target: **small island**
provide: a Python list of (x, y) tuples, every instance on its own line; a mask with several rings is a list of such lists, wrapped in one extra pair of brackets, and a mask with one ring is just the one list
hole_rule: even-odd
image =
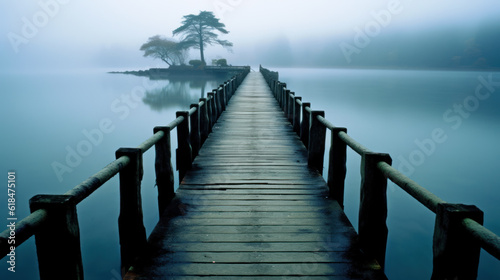
[[(218, 44), (226, 48), (231, 48), (234, 44), (226, 40), (221, 40), (215, 32), (219, 32), (226, 35), (230, 32), (225, 29), (225, 24), (221, 23), (219, 19), (214, 16), (213, 12), (206, 11), (202, 11), (197, 15), (190, 14), (183, 17), (182, 25), (172, 32), (173, 36), (180, 35), (184, 37), (179, 41), (159, 35), (152, 36), (141, 46), (140, 50), (144, 52), (143, 56), (159, 59), (167, 64), (168, 68), (151, 68), (147, 70), (118, 72), (118, 71), (108, 72), (110, 73), (131, 74), (141, 76), (147, 76), (153, 79), (158, 79), (170, 77), (187, 76), (218, 77), (222, 76), (227, 77), (245, 71), (251, 67), (247, 66), (236, 66), (228, 65), (227, 60), (223, 58), (216, 59), (212, 59), (212, 65), (208, 66), (205, 59), (204, 51), (208, 45)], [(200, 59), (191, 60), (186, 64), (189, 49), (200, 49)]]

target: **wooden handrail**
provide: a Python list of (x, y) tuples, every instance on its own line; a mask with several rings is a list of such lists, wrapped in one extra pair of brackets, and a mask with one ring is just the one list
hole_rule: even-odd
[[(455, 249), (445, 248), (438, 249), (441, 236), (451, 234), (454, 239), (461, 240), (467, 235), (477, 241), (478, 245), (500, 261), (500, 237), (483, 226), (481, 215), (475, 214), (480, 210), (458, 204), (448, 204), (443, 200), (418, 184), (394, 168), (385, 160), (380, 160), (371, 167), (401, 188), (427, 208), (436, 214), (436, 220), (442, 221), (449, 220), (440, 215), (449, 215), (444, 211), (439, 212), (437, 208), (454, 207), (458, 209), (463, 209), (464, 214), (460, 214), (458, 219), (461, 227), (450, 233), (436, 225), (434, 235), (434, 275), (457, 275), (457, 273), (464, 273), (468, 275), (477, 275), (477, 268), (476, 259), (479, 260), (479, 255), (475, 250), (473, 245), (467, 253)], [(364, 158), (361, 164), (364, 164), (366, 155), (373, 153), (349, 136), (345, 128), (336, 127), (323, 116), (315, 115), (319, 123), (332, 132), (329, 165), (328, 184), (332, 198), (337, 200), (343, 208), (345, 171), (345, 144)], [(301, 129), (299, 135), (306, 148), (310, 151), (310, 126), (317, 121), (311, 119), (314, 115), (310, 104), (299, 99), (294, 99), (301, 109), (293, 109), (293, 120), (297, 119), (297, 113), (302, 115)], [(289, 116), (290, 112), (286, 105), (286, 98), (284, 98), (286, 84), (279, 81), (277, 72), (273, 72), (260, 66), (260, 70), (287, 117)], [(451, 262), (461, 259), (471, 260), (472, 265), (452, 266), (443, 265), (443, 255)], [(313, 167), (318, 166), (322, 167), (322, 164), (314, 163)], [(385, 221), (380, 223), (379, 227), (385, 226)], [(382, 265), (385, 260), (377, 259)], [(435, 260), (439, 254), (440, 261)], [(362, 244), (364, 237), (360, 237)], [(364, 207), (361, 203), (360, 208)]]
[[(156, 145), (156, 161), (155, 166), (157, 179), (160, 216), (173, 196), (173, 174), (169, 174), (171, 170), (170, 155), (170, 131), (181, 126), (186, 129), (188, 141), (193, 133), (189, 118), (199, 111), (197, 122), (201, 127), (196, 128), (202, 144), (225, 106), (245, 77), (250, 71), (250, 67), (243, 67), (238, 75), (234, 76), (214, 91), (214, 95), (207, 98), (203, 98), (189, 110), (179, 116), (164, 127), (156, 127), (152, 136), (135, 148), (122, 148), (117, 151), (117, 159), (84, 181), (62, 195), (48, 196), (35, 196), (34, 205), (31, 214), (16, 223), (16, 247), (20, 245), (33, 236), (43, 232), (43, 237), (37, 238), (37, 246), (43, 246), (45, 251), (49, 243), (57, 243), (58, 234), (47, 234), (46, 225), (52, 226), (71, 227), (78, 231), (71, 238), (79, 238), (78, 221), (76, 217), (76, 210), (70, 210), (74, 219), (67, 225), (60, 224), (61, 219), (55, 217), (59, 208), (52, 208), (52, 201), (58, 202), (67, 200), (73, 208), (117, 174), (126, 179), (121, 179), (120, 184), (131, 184), (131, 180), (136, 182), (136, 192), (128, 187), (123, 188), (132, 194), (137, 193), (140, 188), (140, 182), (142, 178), (142, 155), (152, 147)], [(69, 258), (72, 262), (76, 257), (77, 264), (71, 263), (72, 269), (60, 269), (49, 262), (39, 262), (41, 280), (58, 278), (71, 279), (83, 279), (82, 266), (78, 262), (81, 257), (79, 250), (71, 250), (73, 255)], [(120, 231), (126, 234), (119, 239), (127, 239), (131, 230), (138, 230), (137, 234), (131, 236), (141, 235), (141, 229), (136, 226), (142, 224), (142, 206), (122, 205), (125, 226), (120, 225)], [(0, 233), (0, 258), (5, 257), (10, 251), (11, 245), (7, 242), (11, 231), (7, 229)], [(136, 237), (131, 240), (120, 240), (121, 246), (137, 248), (137, 244), (131, 244), (138, 241)], [(130, 200), (140, 202), (126, 197), (131, 194), (127, 194), (121, 197), (121, 203)], [(66, 263), (65, 256), (60, 256), (61, 260), (58, 264), (64, 267)], [(127, 265), (130, 265), (130, 259), (134, 257), (125, 253)], [(135, 221), (131, 227), (128, 215), (132, 216)], [(75, 246), (79, 247), (79, 240), (75, 240)], [(133, 174), (129, 172), (131, 165), (133, 165)], [(139, 212), (130, 212), (129, 209), (135, 209)], [(137, 254), (137, 249), (133, 249), (133, 254)], [(132, 164), (132, 154), (135, 160)], [(121, 174), (124, 170), (128, 170), (126, 173)], [(217, 91), (224, 93), (218, 95)], [(49, 212), (45, 207), (51, 208)], [(184, 138), (179, 141), (186, 141)]]
[(500, 237), (482, 225), (473, 220), (469, 218), (463, 218), (462, 224), (468, 233), (475, 239), (481, 243), (481, 247), (490, 254), (496, 258), (500, 260)]

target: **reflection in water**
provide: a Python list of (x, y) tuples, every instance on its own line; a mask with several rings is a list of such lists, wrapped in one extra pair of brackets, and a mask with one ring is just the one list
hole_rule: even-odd
[(217, 87), (221, 82), (217, 80), (209, 80), (201, 78), (192, 78), (190, 79), (179, 79), (165, 80), (166, 82), (153, 89), (147, 91), (143, 100), (145, 104), (149, 105), (152, 110), (159, 111), (170, 108), (189, 108), (189, 104), (197, 103), (200, 97), (202, 98), (206, 96), (206, 89), (211, 90)]

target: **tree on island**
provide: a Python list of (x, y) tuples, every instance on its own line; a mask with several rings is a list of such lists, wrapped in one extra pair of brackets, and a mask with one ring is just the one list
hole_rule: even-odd
[(205, 66), (204, 50), (207, 45), (219, 44), (224, 47), (230, 47), (234, 45), (226, 40), (222, 40), (218, 39), (218, 35), (213, 32), (218, 31), (223, 34), (227, 34), (230, 32), (225, 29), (225, 24), (221, 23), (218, 18), (214, 16), (213, 12), (202, 11), (197, 15), (190, 14), (183, 17), (182, 26), (181, 26), (173, 31), (173, 35), (184, 34), (184, 38), (180, 43), (183, 47), (190, 48), (200, 49), (200, 54), (201, 60)]
[(171, 39), (165, 38), (159, 35), (155, 35), (157, 36), (150, 37), (146, 43), (141, 46), (140, 50), (144, 52), (144, 57), (151, 57), (160, 59), (169, 65), (169, 66), (181, 64), (185, 64), (186, 56), (186, 49), (184, 44), (176, 42)]

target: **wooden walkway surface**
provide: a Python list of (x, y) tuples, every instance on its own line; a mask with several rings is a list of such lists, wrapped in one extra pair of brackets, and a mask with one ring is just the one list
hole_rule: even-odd
[(379, 265), (362, 254), (357, 243), (357, 235), (338, 203), (327, 198), (327, 186), (321, 175), (307, 166), (307, 152), (283, 114), (260, 73), (251, 72), (232, 98), (193, 163), (193, 169), (186, 174), (166, 215), (159, 222), (150, 237), (147, 251), (129, 271), (124, 279), (334, 279), (386, 279)]

